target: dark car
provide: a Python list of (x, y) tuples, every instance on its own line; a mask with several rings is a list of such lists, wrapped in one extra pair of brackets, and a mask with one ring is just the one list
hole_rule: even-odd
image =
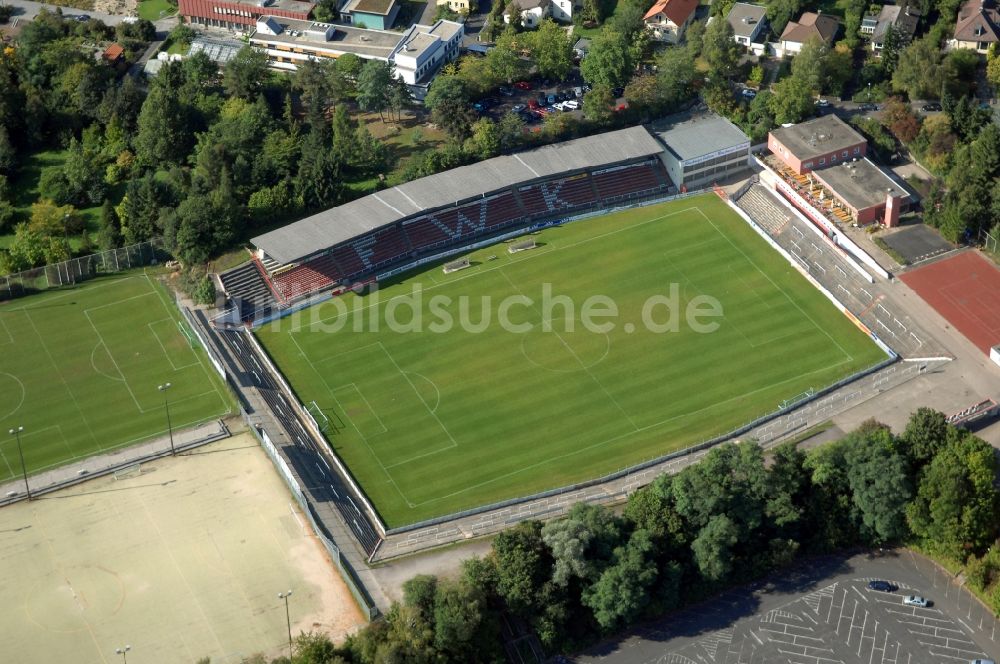
[(537, 98), (536, 102), (537, 106), (542, 107), (546, 107), (549, 103), (547, 97), (543, 95), (542, 95)]
[(894, 592), (897, 588), (892, 584), (883, 580), (872, 580), (867, 585), (868, 589), (883, 592)]
[(525, 81), (519, 81), (514, 83), (514, 87), (520, 90), (526, 90), (524, 91), (532, 90), (533, 86), (529, 82)]
[(879, 108), (877, 104), (871, 103), (863, 103), (859, 105), (859, 110), (863, 112), (877, 111)]
[(501, 95), (508, 97), (514, 96), (514, 90), (505, 86), (501, 86), (498, 90)]
[(554, 94), (549, 94), (546, 99), (546, 103), (550, 106), (554, 104), (558, 101), (559, 101), (556, 95)]
[(942, 111), (942, 107), (940, 103), (933, 102), (935, 103), (929, 103), (922, 106), (921, 110), (925, 112), (937, 112)]
[(76, 15), (75, 20), (79, 22), (85, 22), (90, 20), (91, 16), (86, 14)]
[(612, 90), (612, 91), (615, 98), (619, 98), (623, 96), (624, 94), (624, 88), (622, 87), (617, 87)]

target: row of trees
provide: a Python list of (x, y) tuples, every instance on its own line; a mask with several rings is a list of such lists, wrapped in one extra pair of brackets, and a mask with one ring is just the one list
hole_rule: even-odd
[(319, 659), (313, 659), (320, 637), (304, 635), (295, 662), (502, 662), (501, 624), (528, 624), (548, 652), (571, 651), (641, 620), (703, 599), (733, 584), (740, 584), (786, 566), (802, 556), (860, 546), (913, 543), (958, 562), (970, 561), (980, 583), (991, 584), (1000, 569), (995, 556), (982, 558), (998, 535), (997, 463), (992, 448), (981, 439), (947, 424), (942, 413), (920, 408), (899, 436), (872, 420), (842, 440), (807, 452), (785, 443), (767, 456), (755, 442), (717, 446), (701, 461), (674, 475), (665, 475), (631, 495), (623, 513), (588, 504), (577, 504), (565, 518), (545, 523), (526, 521), (496, 536), (489, 556), (466, 561), (455, 580), (419, 575), (404, 585), (404, 601), (337, 649), (327, 642)]

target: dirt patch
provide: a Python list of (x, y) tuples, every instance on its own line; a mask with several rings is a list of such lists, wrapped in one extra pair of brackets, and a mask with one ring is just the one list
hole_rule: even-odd
[(110, 14), (133, 16), (137, 16), (137, 0), (91, 0), (93, 5), (92, 9)]

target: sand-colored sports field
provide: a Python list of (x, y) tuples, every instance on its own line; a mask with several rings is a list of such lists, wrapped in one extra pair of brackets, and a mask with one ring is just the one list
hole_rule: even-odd
[(103, 478), (33, 501), (0, 508), (0, 639), (5, 664), (49, 662), (121, 662), (114, 649), (129, 644), (129, 662), (192, 662), (208, 656), (213, 663), (235, 662), (258, 651), (277, 656), (287, 645), (285, 606), (276, 593), (291, 589), (290, 607), (293, 633), (317, 629), (339, 639), (365, 622), (360, 610), (261, 449), (248, 433), (204, 447), (176, 459), (163, 459), (144, 466), (140, 475), (124, 479)]

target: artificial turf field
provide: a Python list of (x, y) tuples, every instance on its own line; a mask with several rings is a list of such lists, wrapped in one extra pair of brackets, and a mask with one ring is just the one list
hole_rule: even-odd
[(53, 291), (0, 303), (0, 446), (0, 481), (21, 475), (16, 442), (7, 432), (13, 427), (24, 426), (21, 442), (29, 473), (168, 433), (163, 394), (156, 388), (169, 381), (170, 416), (175, 430), (216, 417), (230, 411), (230, 399), (220, 381), (208, 368), (206, 355), (189, 341), (190, 331), (182, 330), (180, 313), (163, 287), (142, 272), (97, 279), (72, 289)]
[[(326, 435), (390, 528), (595, 477), (717, 436), (778, 408), (783, 401), (829, 384), (885, 358), (879, 348), (714, 195), (620, 212), (547, 229), (532, 237), (542, 246), (510, 255), (504, 243), (469, 253), (473, 267), (445, 276), (439, 264), (401, 277), (374, 294), (327, 302), (258, 329), (257, 334), (304, 404), (313, 403), (331, 423)], [(681, 321), (679, 332), (654, 332), (642, 324), (642, 307), (651, 295), (670, 295), (670, 284), (678, 284), (681, 306), (700, 294), (717, 298), (723, 310), (717, 331), (699, 334)], [(583, 300), (594, 294), (608, 295), (619, 307), (611, 332), (585, 331), (580, 323)], [(543, 284), (575, 301), (574, 331), (566, 330), (564, 309), (554, 306), (552, 332), (541, 328)], [(528, 296), (535, 304), (509, 308), (510, 322), (533, 324), (530, 332), (509, 332), (497, 323), (500, 302), (511, 296)], [(487, 311), (491, 320), (482, 331), (432, 328), (446, 310), (459, 322), (464, 295), (468, 321), (480, 322)], [(388, 320), (410, 321), (406, 302), (420, 288), (422, 331), (392, 331)], [(432, 308), (434, 295), (449, 295), (453, 303)], [(661, 309), (653, 318), (664, 323), (667, 314)]]

